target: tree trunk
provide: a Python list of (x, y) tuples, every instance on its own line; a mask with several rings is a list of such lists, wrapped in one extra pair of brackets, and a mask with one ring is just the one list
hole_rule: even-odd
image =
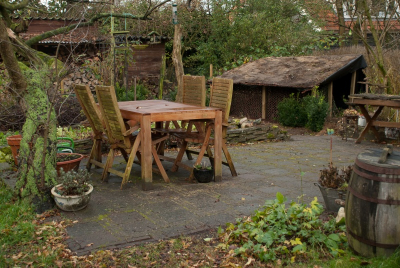
[(16, 97), (24, 110), (27, 119), (23, 127), (21, 144), (20, 145), (18, 178), (15, 190), (17, 196), (32, 199), (35, 204), (40, 205), (37, 209), (38, 213), (51, 207), (41, 207), (41, 204), (48, 204), (50, 202), (48, 194), (49, 188), (55, 184), (56, 172), (55, 168), (56, 162), (56, 115), (54, 109), (47, 96), (47, 92), (52, 86), (52, 75), (46, 67), (38, 65), (35, 71), (18, 62), (13, 49), (13, 46), (7, 34), (9, 31), (6, 27), (4, 21), (0, 18), (0, 53), (10, 77), (12, 83), (8, 89), (12, 95)]
[(173, 50), (172, 57), (175, 68), (175, 72), (178, 86), (178, 91), (176, 97), (176, 101), (178, 102), (182, 102), (183, 94), (182, 76), (184, 75), (181, 50), (182, 46), (181, 42), (182, 36), (182, 29), (180, 24), (176, 24), (175, 26), (175, 30), (173, 44)]
[[(392, 94), (391, 82), (389, 78), (387, 77), (387, 73), (384, 62), (383, 52), (382, 45), (379, 39), (378, 35), (378, 31), (375, 27), (370, 10), (368, 4), (366, 0), (363, 0), (362, 2), (365, 14), (366, 17), (368, 22), (369, 28), (370, 31), (374, 40), (376, 53), (374, 59), (382, 76), (381, 82), (383, 82), (387, 87), (387, 94)], [(384, 40), (384, 38), (381, 39)]]
[(339, 40), (338, 38), (339, 46), (342, 47), (343, 45), (343, 41), (345, 30), (345, 23), (343, 5), (343, 0), (336, 0), (336, 6), (338, 19), (339, 31)]

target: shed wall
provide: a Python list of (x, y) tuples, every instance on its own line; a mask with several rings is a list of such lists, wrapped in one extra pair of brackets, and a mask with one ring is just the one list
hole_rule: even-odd
[[(232, 102), (230, 115), (237, 117), (246, 117), (254, 119), (262, 118), (262, 86), (254, 86), (238, 85), (234, 85), (234, 88)], [(298, 90), (290, 88), (266, 87), (266, 116), (265, 120), (271, 122), (275, 122), (277, 117), (277, 107), (278, 103), (284, 99), (289, 97), (291, 93), (297, 94)]]
[(231, 116), (240, 117), (257, 118), (261, 118), (262, 114), (262, 87), (256, 86), (234, 85), (230, 114)]
[(149, 45), (148, 47), (142, 50), (137, 50), (133, 49), (134, 53), (133, 56), (133, 62), (131, 66), (129, 66), (128, 73), (129, 80), (133, 80), (134, 77), (142, 78), (155, 77), (159, 77), (160, 75), (162, 61), (162, 57), (165, 53), (165, 43), (161, 43), (159, 44)]

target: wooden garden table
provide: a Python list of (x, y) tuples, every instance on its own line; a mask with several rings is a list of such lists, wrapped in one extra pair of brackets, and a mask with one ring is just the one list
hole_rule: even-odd
[[(377, 130), (372, 126), (385, 127), (396, 128), (400, 128), (400, 122), (394, 122), (378, 121), (376, 120), (379, 115), (382, 111), (384, 107), (387, 107), (396, 109), (400, 109), (400, 96), (394, 95), (372, 94), (364, 93), (366, 94), (358, 94), (348, 95), (353, 100), (346, 104), (353, 106), (358, 106), (366, 120), (366, 125), (364, 129), (360, 134), (355, 143), (360, 143), (370, 128), (373, 131), (378, 141), (379, 139), (379, 134)], [(372, 117), (370, 116), (366, 107), (366, 105), (379, 107), (374, 113)]]
[(161, 100), (144, 100), (142, 101), (132, 101), (118, 102), (119, 107), (123, 118), (129, 120), (135, 120), (140, 123), (140, 133), (142, 142), (141, 149), (141, 176), (143, 180), (142, 189), (144, 190), (148, 190), (152, 189), (152, 157), (151, 148), (152, 144), (151, 133), (151, 123), (156, 122), (184, 120), (205, 119), (213, 119), (215, 124), (214, 135), (215, 140), (214, 147), (215, 152), (214, 159), (214, 163), (215, 181), (222, 181), (222, 112), (219, 108), (203, 107)]

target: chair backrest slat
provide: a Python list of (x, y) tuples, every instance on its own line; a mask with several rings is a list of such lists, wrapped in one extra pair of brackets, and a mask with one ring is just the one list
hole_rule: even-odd
[(115, 91), (113, 86), (96, 86), (96, 94), (100, 105), (100, 109), (105, 119), (105, 122), (109, 138), (111, 139), (125, 141), (127, 138), (121, 134), (126, 132), (126, 128), (122, 118), (121, 113), (119, 109), (116, 96)]
[(210, 101), (210, 107), (213, 107), (222, 109), (222, 115), (223, 119), (222, 120), (224, 124), (228, 123), (229, 116), (231, 104), (233, 91), (233, 79), (213, 78), (212, 83), (212, 89)]
[(74, 90), (76, 94), (78, 100), (81, 105), (86, 116), (91, 126), (94, 133), (96, 134), (100, 134), (104, 132), (105, 127), (101, 112), (95, 101), (92, 93), (87, 85), (82, 85), (76, 84), (78, 85), (74, 85)]
[(183, 83), (183, 95), (182, 102), (186, 104), (190, 104), (204, 107), (205, 106), (206, 98), (205, 77), (203, 76), (195, 76), (185, 75), (182, 77)]

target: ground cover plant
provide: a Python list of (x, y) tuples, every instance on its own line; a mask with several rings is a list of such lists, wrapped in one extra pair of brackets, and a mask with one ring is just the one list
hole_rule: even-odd
[(229, 224), (224, 232), (221, 233), (221, 238), (223, 242), (220, 246), (226, 248), (233, 247), (236, 254), (246, 258), (255, 258), (265, 262), (279, 262), (285, 264), (306, 261), (312, 256), (316, 256), (320, 258), (329, 257), (337, 257), (343, 254), (347, 243), (344, 224), (336, 225), (335, 219), (332, 219), (327, 222), (323, 222), (319, 217), (323, 211), (323, 207), (318, 202), (316, 197), (310, 205), (293, 202), (286, 206), (286, 199), (282, 194), (278, 192), (275, 200), (268, 200), (262, 209), (255, 211), (254, 215), (238, 220), (236, 224)]

